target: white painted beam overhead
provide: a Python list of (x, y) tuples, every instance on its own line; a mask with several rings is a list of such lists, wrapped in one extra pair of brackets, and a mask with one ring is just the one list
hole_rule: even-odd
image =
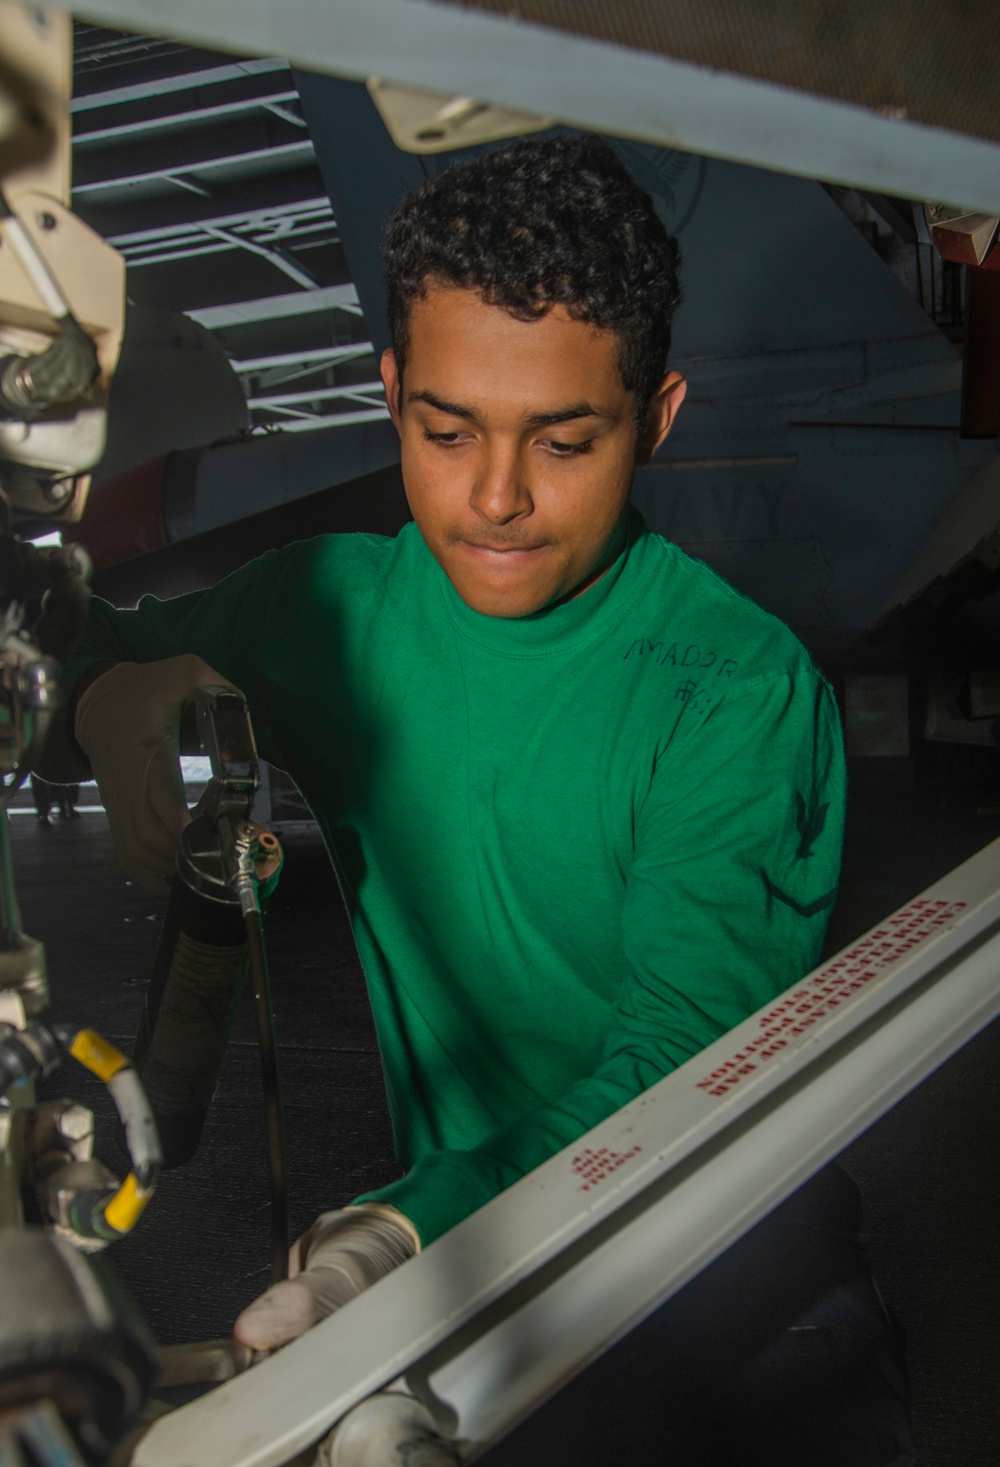
[(1000, 147), (984, 141), (780, 87), (510, 19), (421, 0), (170, 0), (88, 0), (77, 12), (88, 20), (219, 49), (271, 56), (278, 52), (300, 66), (359, 79), (374, 75), (434, 91), (463, 94), (612, 134), (649, 140), (666, 146), (916, 199), (942, 200), (992, 212), (1000, 211)]
[(305, 407), (315, 403), (345, 399), (362, 402), (369, 406), (378, 407), (382, 403), (369, 401), (374, 397), (380, 397), (384, 390), (381, 380), (372, 382), (308, 388), (292, 393), (263, 392), (248, 399), (248, 405), (252, 408), (281, 410), (288, 407)]
[[(161, 180), (180, 182), (192, 175), (212, 174), (221, 171), (248, 173), (254, 164), (272, 168), (280, 164), (287, 167), (307, 164), (314, 161), (313, 145), (307, 137), (299, 141), (219, 155), (211, 155), (172, 165), (166, 164), (113, 174), (73, 183), (72, 194), (74, 198), (111, 193), (115, 190), (129, 190)], [(204, 196), (212, 197), (206, 187)]]
[(73, 143), (75, 148), (88, 147), (109, 142), (132, 141), (144, 133), (161, 133), (169, 129), (208, 124), (259, 108), (269, 111), (300, 128), (306, 128), (304, 120), (285, 108), (282, 104), (296, 101), (298, 95), (295, 89), (285, 85), (263, 89), (259, 95), (237, 98), (209, 106), (192, 107), (172, 113), (140, 119), (133, 118), (112, 125), (90, 129), (74, 126)]
[(371, 408), (330, 415), (316, 415), (303, 413), (301, 416), (281, 422), (279, 430), (283, 433), (311, 432), (324, 429), (339, 428), (388, 420), (389, 416), (388, 410), (384, 408)]
[(309, 366), (314, 369), (359, 358), (374, 352), (370, 341), (280, 353), (252, 359), (232, 361), (233, 369), (239, 373), (260, 372), (275, 368)]
[(240, 80), (247, 76), (288, 70), (288, 62), (283, 58), (268, 57), (251, 59), (224, 66), (214, 67), (86, 94), (71, 100), (70, 112), (77, 113), (144, 100), (150, 97)]
[(181, 247), (202, 238), (207, 227), (212, 225), (228, 229), (243, 228), (269, 232), (269, 239), (282, 239), (314, 229), (335, 226), (330, 201), (325, 195), (293, 203), (268, 205), (193, 221), (183, 221), (142, 229), (124, 231), (107, 236), (108, 242), (131, 258), (132, 251), (147, 250), (161, 244), (164, 248)]
[(341, 285), (190, 311), (185, 313), (208, 329), (213, 330), (236, 326), (256, 321), (280, 318), (338, 308), (360, 316), (361, 311), (356, 288), (352, 282)]

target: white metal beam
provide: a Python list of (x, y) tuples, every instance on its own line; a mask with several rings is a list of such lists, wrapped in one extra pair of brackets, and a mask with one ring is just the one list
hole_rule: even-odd
[(356, 288), (352, 282), (340, 285), (285, 295), (192, 310), (186, 313), (194, 320), (211, 330), (225, 329), (258, 321), (281, 318), (333, 309), (338, 309), (360, 316), (361, 310)]
[[(308, 130), (308, 125), (304, 118), (282, 104), (280, 99), (276, 101), (270, 101), (263, 103), (266, 109), (279, 118), (301, 129)], [(297, 94), (292, 94), (291, 100), (298, 101)]]
[(349, 398), (356, 400), (365, 400), (374, 395), (384, 394), (383, 384), (379, 381), (370, 383), (303, 389), (295, 393), (265, 394), (248, 399), (248, 405), (251, 409), (278, 410), (284, 407), (301, 406), (317, 402)]
[(1000, 847), (998, 840), (585, 1136), (535, 1170), (348, 1306), (248, 1373), (156, 1423), (136, 1449), (134, 1467), (277, 1467), (314, 1442), (362, 1400), (389, 1385), (418, 1394), (470, 1461), (694, 1275), (1000, 1012)]
[[(353, 425), (389, 420), (388, 410), (384, 408), (371, 408), (332, 415), (323, 415), (303, 414), (292, 420), (276, 425), (271, 424), (262, 426), (271, 427), (282, 433), (313, 431), (323, 429), (341, 428)], [(292, 408), (283, 411), (293, 412)]]
[(263, 244), (246, 235), (238, 234), (214, 224), (205, 223), (201, 226), (205, 233), (233, 247), (243, 249), (265, 259), (305, 289), (315, 290), (320, 288), (317, 278), (284, 250), (278, 247)]
[(90, 93), (73, 98), (70, 103), (71, 112), (78, 113), (145, 100), (151, 97), (240, 80), (249, 75), (257, 75), (288, 70), (288, 63), (286, 58), (265, 57), (245, 60), (231, 64)]
[(72, 194), (75, 198), (120, 190), (130, 189), (162, 180), (178, 182), (190, 175), (212, 174), (220, 170), (233, 169), (249, 169), (250, 165), (257, 164), (273, 168), (278, 164), (289, 167), (313, 161), (315, 156), (311, 141), (307, 138), (299, 141), (198, 159), (171, 167), (166, 165), (76, 183), (72, 184)]
[(232, 360), (231, 365), (238, 374), (256, 373), (275, 368), (309, 366), (314, 370), (361, 357), (373, 352), (372, 342), (367, 341), (348, 344), (293, 351), (244, 360)]
[(300, 128), (306, 127), (305, 121), (280, 104), (297, 100), (298, 92), (283, 85), (255, 96), (235, 99), (228, 102), (188, 109), (155, 117), (131, 120), (88, 130), (74, 130), (72, 142), (75, 149), (112, 141), (131, 140), (143, 133), (160, 132), (183, 126), (204, 125), (244, 112), (260, 109), (267, 110)]
[(1000, 211), (1000, 148), (988, 142), (785, 88), (491, 14), (425, 0), (173, 0), (85, 0), (78, 13), (94, 21), (217, 48), (268, 55), (280, 52), (302, 67), (362, 79), (372, 75), (437, 92), (464, 95), (613, 134), (649, 140), (666, 146), (910, 198), (942, 200), (990, 212)]
[(213, 197), (213, 190), (204, 184), (181, 173), (170, 171), (166, 171), (156, 176), (180, 188), (184, 191), (192, 193), (202, 198), (209, 199)]
[(305, 227), (330, 226), (335, 224), (329, 199), (324, 196), (315, 197), (284, 205), (272, 205), (221, 215), (212, 218), (163, 225), (141, 230), (122, 231), (108, 236), (108, 242), (127, 255), (133, 249), (150, 247), (154, 244), (190, 241), (200, 236), (206, 228), (214, 225), (223, 228), (286, 231), (297, 233)]

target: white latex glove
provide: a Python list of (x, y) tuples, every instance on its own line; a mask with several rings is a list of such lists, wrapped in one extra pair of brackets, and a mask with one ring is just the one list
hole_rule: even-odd
[(272, 1286), (241, 1313), (233, 1328), (237, 1342), (256, 1350), (276, 1348), (295, 1339), (420, 1251), (420, 1239), (412, 1223), (396, 1209), (371, 1202), (321, 1214), (311, 1229), (293, 1245), (290, 1255), (290, 1278)]
[(199, 685), (233, 686), (195, 655), (184, 655), (144, 664), (120, 661), (94, 680), (78, 699), (74, 728), (76, 739), (90, 764), (107, 811), (122, 871), (146, 891), (163, 898), (168, 894), (179, 838), (189, 818), (179, 760), (179, 729), (181, 710)]

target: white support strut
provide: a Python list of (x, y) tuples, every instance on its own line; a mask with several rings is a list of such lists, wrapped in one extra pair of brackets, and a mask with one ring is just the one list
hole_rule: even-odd
[[(134, 1467), (277, 1467), (316, 1442), (360, 1402), (385, 1389), (412, 1394), (464, 1462), (473, 1460), (694, 1276), (1000, 1013), (1000, 845), (998, 840), (565, 1150), (557, 1154), (349, 1305), (265, 1362), (154, 1424), (135, 1450)], [(354, 1466), (371, 1458), (336, 1451), (333, 1461)]]

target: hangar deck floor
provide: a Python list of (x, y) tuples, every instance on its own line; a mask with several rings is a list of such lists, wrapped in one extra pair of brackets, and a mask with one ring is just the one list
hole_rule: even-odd
[[(863, 1188), (867, 1212), (866, 1239), (874, 1269), (906, 1329), (917, 1433), (924, 1467), (994, 1467), (1000, 1433), (1000, 1283), (995, 1244), (1000, 1206), (1000, 1025), (992, 1026), (852, 1147), (842, 1160)], [(324, 851), (317, 836), (293, 834), (286, 839), (288, 865), (268, 917), (268, 939), (281, 1051), (289, 1140), (293, 1236), (316, 1214), (398, 1174), (381, 1089), (380, 1065), (357, 959)], [(161, 1342), (218, 1336), (267, 1281), (268, 1197), (253, 1016), (244, 1006), (200, 1151), (189, 1166), (165, 1176), (154, 1204), (134, 1235), (112, 1250), (111, 1258)], [(118, 874), (104, 816), (97, 814), (43, 829), (27, 814), (12, 821), (15, 867), (26, 929), (46, 942), (55, 1007), (130, 1047), (160, 927), (158, 907)], [(906, 761), (855, 761), (843, 884), (827, 944), (834, 951), (999, 834), (1000, 817), (978, 815), (974, 796), (914, 791)], [(117, 1166), (106, 1097), (82, 1072), (62, 1071), (53, 1093), (85, 1094), (99, 1116), (98, 1153)]]

